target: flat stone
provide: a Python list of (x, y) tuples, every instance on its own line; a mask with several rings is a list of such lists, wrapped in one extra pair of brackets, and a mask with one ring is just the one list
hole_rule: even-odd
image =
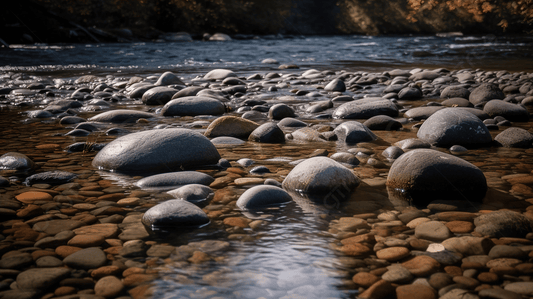
[(214, 180), (214, 178), (204, 173), (195, 171), (183, 171), (179, 172), (171, 172), (154, 175), (146, 177), (138, 181), (136, 185), (142, 188), (157, 188), (174, 189), (178, 187), (187, 185), (192, 184), (199, 184), (209, 186)]
[(519, 294), (513, 291), (506, 290), (504, 289), (491, 288), (489, 289), (484, 289), (479, 292), (479, 296), (483, 298), (506, 299), (522, 299), (522, 295)]
[(245, 210), (250, 210), (263, 208), (274, 205), (278, 205), (284, 203), (292, 201), (291, 196), (284, 190), (278, 187), (269, 185), (258, 185), (260, 186), (255, 186), (245, 191), (239, 198), (236, 204), (240, 209)]
[(30, 192), (25, 192), (20, 194), (15, 197), (18, 201), (28, 204), (32, 204), (33, 202), (40, 201), (52, 201), (53, 199), (52, 195), (48, 194), (50, 193), (35, 191), (28, 191)]
[(533, 220), (517, 212), (506, 210), (501, 210), (481, 215), (474, 220), (474, 224), (476, 225), (475, 231), (481, 235), (499, 238), (503, 236), (508, 237), (515, 237), (520, 238), (524, 237), (533, 230)]
[(138, 173), (155, 172), (163, 172), (176, 171), (185, 168), (217, 164), (220, 159), (220, 155), (212, 143), (204, 136), (194, 131), (187, 129), (165, 129), (163, 130), (150, 130), (129, 134), (118, 138), (112, 141), (97, 154), (92, 163), (94, 167), (112, 170), (119, 172), (134, 172)]
[(442, 242), (442, 245), (448, 250), (458, 252), (462, 254), (467, 256), (474, 255), (487, 255), (494, 244), (490, 239), (486, 238), (475, 237), (467, 236), (457, 237), (450, 238)]
[(80, 227), (85, 225), (85, 223), (80, 221), (67, 219), (56, 219), (54, 220), (50, 220), (46, 221), (38, 222), (34, 224), (32, 229), (38, 232), (43, 232), (49, 235), (55, 235), (61, 232), (73, 230)]
[(35, 261), (36, 266), (40, 268), (53, 267), (61, 267), (63, 266), (63, 262), (59, 259), (53, 256), (44, 256), (42, 257), (41, 257)]
[(0, 268), (5, 269), (20, 269), (24, 268), (33, 264), (33, 257), (28, 253), (18, 253), (14, 255), (5, 256), (1, 259), (0, 260)]
[[(223, 103), (216, 99), (210, 97), (202, 96), (189, 96), (187, 97), (182, 97), (171, 100), (167, 102), (164, 106), (161, 111), (161, 115), (166, 116), (186, 116), (209, 115), (219, 115), (225, 113), (225, 107)], [(155, 89), (155, 88), (148, 91), (149, 92)]]
[(105, 238), (103, 235), (78, 234), (71, 239), (69, 240), (67, 244), (71, 246), (81, 247), (82, 248), (95, 247), (100, 245), (104, 242)]
[(153, 245), (147, 250), (146, 255), (150, 257), (155, 257), (166, 258), (170, 256), (175, 250), (175, 246), (166, 245), (162, 245), (157, 244)]
[(434, 289), (428, 286), (420, 284), (413, 284), (409, 285), (401, 285), (396, 288), (396, 299), (411, 299), (415, 298), (420, 299), (434, 299), (438, 298), (437, 293)]
[(392, 283), (408, 283), (413, 280), (413, 276), (408, 269), (405, 268), (397, 264), (387, 267), (388, 271), (382, 275), (382, 279), (388, 281)]
[(16, 280), (18, 288), (25, 290), (31, 289), (36, 290), (44, 290), (52, 288), (62, 280), (70, 276), (71, 270), (67, 268), (33, 268), (35, 269), (30, 269), (23, 272), (18, 275)]
[(390, 262), (396, 261), (404, 258), (410, 255), (410, 251), (408, 248), (404, 247), (390, 247), (378, 251), (377, 250), (376, 255), (379, 259), (383, 259), (386, 260)]
[(377, 276), (367, 272), (359, 272), (353, 276), (352, 281), (357, 285), (361, 287), (367, 288), (369, 287), (380, 280), (381, 279)]
[(82, 249), (66, 257), (63, 261), (67, 266), (78, 269), (95, 269), (104, 266), (107, 262), (107, 258), (105, 253), (101, 249), (94, 247)]
[(333, 118), (342, 119), (368, 119), (375, 116), (380, 115), (386, 115), (392, 117), (398, 116), (398, 109), (396, 105), (390, 101), (385, 99), (377, 98), (372, 99), (363, 99), (359, 100), (351, 101), (347, 103), (343, 104), (336, 109), (333, 114)]
[(418, 277), (426, 277), (438, 271), (441, 265), (436, 260), (432, 258), (427, 256), (421, 255), (422, 256), (417, 256), (401, 264), (402, 266), (406, 268), (414, 275)]
[(204, 134), (207, 137), (211, 138), (223, 136), (227, 136), (231, 137), (247, 139), (252, 132), (260, 125), (249, 120), (239, 117), (233, 116), (222, 116), (211, 123)]
[(124, 290), (124, 286), (121, 280), (114, 276), (107, 276), (100, 279), (96, 284), (94, 289), (97, 296), (101, 296), (107, 298), (116, 298)]
[(109, 223), (103, 224), (95, 224), (78, 228), (72, 231), (77, 235), (92, 235), (99, 236), (104, 239), (108, 239), (115, 238), (120, 232), (119, 228), (117, 224)]
[(447, 239), (453, 236), (449, 229), (447, 228), (445, 224), (439, 221), (430, 221), (422, 223), (415, 228), (415, 237), (422, 239), (431, 240), (429, 241), (439, 242)]
[(518, 294), (529, 296), (533, 296), (533, 282), (514, 282), (507, 284), (504, 288), (505, 290), (517, 293)]
[(383, 298), (387, 298), (394, 295), (395, 289), (391, 284), (390, 282), (383, 280), (381, 280), (375, 283), (362, 293), (357, 298), (366, 299)]

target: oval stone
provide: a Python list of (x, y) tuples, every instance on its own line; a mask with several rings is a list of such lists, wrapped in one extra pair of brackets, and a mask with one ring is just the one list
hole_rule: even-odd
[(116, 139), (107, 145), (97, 154), (92, 163), (93, 166), (102, 169), (114, 170), (118, 172), (134, 172), (139, 173), (146, 172), (164, 172), (180, 170), (186, 168), (217, 164), (221, 157), (214, 145), (204, 136), (194, 131), (187, 129), (165, 129), (163, 130), (152, 130), (129, 134)]
[(209, 219), (205, 213), (205, 212), (195, 205), (187, 201), (179, 199), (175, 199), (166, 201), (155, 206), (146, 211), (142, 218), (142, 223), (147, 226), (152, 227), (173, 227), (177, 228), (182, 227), (200, 226), (209, 223)]
[(236, 203), (239, 208), (243, 210), (248, 210), (257, 209), (288, 202), (292, 200), (291, 196), (284, 190), (278, 187), (273, 186), (269, 185), (258, 185), (260, 186), (255, 186), (249, 189), (242, 194)]

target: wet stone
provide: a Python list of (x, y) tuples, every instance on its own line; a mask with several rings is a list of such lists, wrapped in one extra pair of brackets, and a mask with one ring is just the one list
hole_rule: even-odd
[(94, 269), (103, 266), (107, 263), (107, 259), (105, 253), (100, 249), (96, 247), (92, 247), (90, 248), (82, 249), (66, 257), (63, 261), (67, 266), (77, 269)]
[(63, 279), (69, 277), (71, 272), (70, 269), (64, 268), (37, 268), (33, 269), (27, 270), (18, 275), (16, 280), (19, 288), (25, 290), (31, 289), (38, 290), (44, 290), (54, 286), (58, 283)]

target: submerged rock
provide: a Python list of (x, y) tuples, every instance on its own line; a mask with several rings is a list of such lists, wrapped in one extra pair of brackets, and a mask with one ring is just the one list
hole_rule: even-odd
[(117, 109), (119, 110), (114, 110), (101, 113), (90, 118), (88, 120), (92, 122), (98, 122), (121, 123), (132, 123), (136, 121), (141, 118), (152, 118), (156, 116), (151, 113), (140, 111), (135, 110)]
[(178, 186), (193, 184), (198, 184), (207, 185), (211, 184), (214, 180), (214, 178), (204, 173), (195, 171), (183, 171), (177, 172), (164, 173), (150, 176), (142, 179), (137, 182), (136, 185), (142, 188), (174, 188)]
[(466, 146), (471, 145), (483, 145), (491, 142), (492, 138), (490, 133), (486, 126), (480, 119), (469, 112), (461, 109), (447, 108), (438, 111), (429, 117), (422, 125), (417, 133), (417, 137), (439, 147), (446, 147), (457, 144)]
[(34, 162), (30, 158), (23, 154), (16, 152), (9, 152), (0, 156), (0, 169), (7, 170), (29, 170), (34, 168), (35, 166)]
[(28, 185), (41, 184), (48, 184), (55, 185), (67, 183), (73, 179), (77, 177), (77, 175), (73, 173), (65, 171), (47, 171), (49, 172), (38, 173), (26, 178), (24, 184)]
[(220, 155), (212, 143), (204, 136), (194, 131), (187, 129), (165, 129), (163, 130), (151, 130), (129, 134), (116, 139), (108, 144), (97, 154), (92, 163), (93, 166), (101, 169), (112, 170), (119, 172), (136, 172), (134, 173), (164, 172), (180, 170), (190, 168), (217, 164), (220, 158)]
[(339, 163), (327, 157), (313, 157), (302, 162), (292, 169), (285, 179), (282, 184), (283, 188), (289, 191), (305, 193), (312, 195), (317, 194), (331, 194), (338, 192), (348, 195), (360, 184), (359, 178), (350, 170)]
[(195, 205), (187, 201), (179, 199), (165, 201), (147, 210), (142, 217), (142, 222), (145, 226), (152, 227), (184, 228), (200, 226), (209, 223), (209, 219), (205, 213), (205, 212)]
[(487, 191), (487, 184), (485, 176), (481, 170), (467, 161), (452, 155), (429, 149), (417, 149), (408, 152), (400, 156), (393, 164), (390, 169), (386, 184), (390, 192), (398, 195), (403, 199), (412, 201), (415, 204), (425, 205), (432, 201), (437, 199), (452, 200), (464, 200), (481, 201), (484, 197)]
[(269, 185), (259, 185), (251, 188), (244, 192), (239, 198), (236, 204), (240, 209), (245, 210), (249, 210), (258, 209), (270, 206), (279, 204), (286, 203), (292, 200), (291, 196), (284, 190), (278, 187), (273, 186)]

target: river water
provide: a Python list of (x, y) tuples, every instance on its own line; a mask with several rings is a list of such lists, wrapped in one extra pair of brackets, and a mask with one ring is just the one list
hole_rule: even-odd
[[(82, 75), (91, 74), (101, 76), (130, 77), (134, 75), (157, 75), (169, 70), (189, 81), (215, 68), (228, 68), (242, 76), (258, 72), (275, 72), (280, 64), (295, 64), (300, 68), (297, 73), (312, 68), (323, 70), (369, 71), (374, 72), (395, 69), (430, 68), (502, 70), (516, 72), (533, 70), (533, 37), (457, 36), (406, 36), (372, 37), (363, 36), (297, 37), (281, 39), (257, 39), (220, 42), (158, 43), (154, 42), (123, 44), (13, 45), (10, 50), (0, 49), (0, 71), (4, 77), (18, 73), (43, 78), (75, 79)], [(360, 188), (356, 204), (342, 208), (296, 202), (250, 217), (262, 220), (267, 224), (256, 229), (230, 230), (219, 221), (212, 222), (209, 226), (186, 233), (150, 236), (152, 242), (177, 246), (207, 240), (229, 241), (230, 246), (217, 254), (220, 258), (196, 265), (191, 265), (181, 260), (160, 260), (156, 268), (159, 274), (151, 291), (156, 298), (353, 298), (358, 290), (350, 283), (354, 272), (354, 260), (333, 250), (331, 244), (337, 242), (330, 230), (331, 221), (342, 216), (371, 212), (379, 213), (395, 208), (387, 200), (387, 193), (382, 184), (387, 172), (387, 165), (382, 168), (362, 167), (358, 174), (373, 172), (366, 177), (377, 182), (376, 187)], [(24, 108), (2, 110), (2, 126), (10, 128), (2, 139), (1, 154), (10, 151), (30, 152), (37, 144), (55, 142), (64, 147), (76, 141), (85, 141), (87, 137), (69, 137), (59, 136), (71, 130), (52, 121), (42, 123), (24, 120), (20, 113)], [(218, 147), (222, 157), (232, 161), (242, 158), (254, 159), (257, 165), (265, 165), (273, 172), (269, 177), (278, 178), (287, 174), (292, 167), (289, 162), (305, 157), (317, 149), (325, 149), (332, 153), (340, 150), (335, 143), (326, 143), (298, 145), (260, 145), (248, 144), (237, 147)], [(509, 174), (518, 163), (523, 169), (533, 169), (531, 163), (532, 153), (498, 149), (480, 149), (471, 152), (464, 158), (485, 167), (484, 172)], [(115, 180), (121, 187), (135, 189), (129, 182), (89, 167), (93, 155), (75, 155), (74, 161), (92, 174)], [(406, 132), (379, 132), (379, 137), (389, 143), (415, 136), (407, 127)], [(196, 122), (192, 127), (202, 131), (213, 118), (207, 117), (179, 119), (182, 126)], [(48, 158), (59, 159), (67, 155), (62, 150), (52, 153), (34, 153), (43, 162)], [(214, 205), (209, 209), (222, 211), (227, 216), (242, 216), (241, 212)], [(153, 125), (131, 124), (128, 128), (131, 132), (146, 129)], [(248, 187), (227, 188), (231, 194), (239, 195)], [(490, 187), (506, 188), (503, 183), (489, 180)], [(152, 195), (154, 201), (165, 199), (164, 195), (154, 191)], [(87, 111), (79, 115), (86, 119), (100, 111)], [(176, 124), (176, 119), (159, 120), (158, 124)], [(267, 58), (276, 59), (279, 64), (266, 64), (261, 62)], [(126, 107), (143, 110), (144, 105), (133, 103)], [(98, 142), (110, 141), (113, 137), (102, 136)], [(374, 149), (383, 150), (386, 145), (376, 145)], [(510, 159), (496, 161), (498, 156)], [(525, 208), (518, 203), (516, 208)]]

